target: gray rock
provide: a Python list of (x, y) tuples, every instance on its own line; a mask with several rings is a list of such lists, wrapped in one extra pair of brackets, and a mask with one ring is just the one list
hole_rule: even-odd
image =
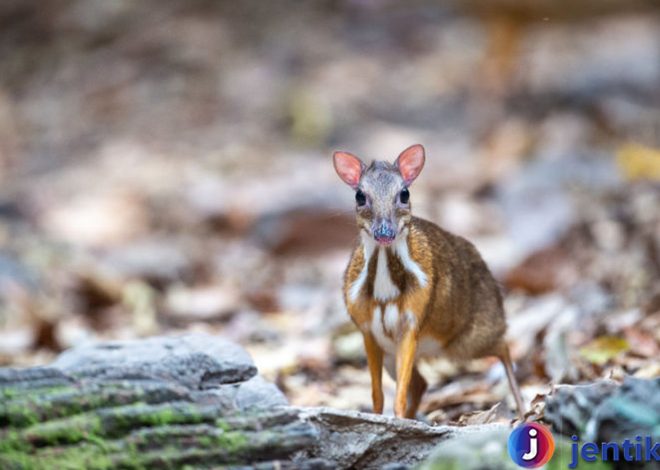
[[(137, 462), (147, 467), (157, 461), (174, 467), (201, 462), (219, 464), (234, 463), (245, 468), (379, 468), (402, 469), (421, 463), (440, 442), (461, 436), (466, 430), (446, 426), (435, 427), (416, 421), (365, 413), (324, 408), (301, 408), (288, 406), (286, 398), (276, 387), (259, 376), (250, 357), (239, 345), (209, 335), (186, 335), (177, 337), (158, 337), (133, 341), (117, 341), (80, 346), (64, 353), (49, 367), (26, 369), (0, 369), (0, 395), (8, 399), (0, 404), (0, 433), (10, 429), (16, 436), (9, 449), (37, 466), (57, 455), (80, 451), (124, 465)], [(121, 452), (120, 447), (136, 439), (151, 439), (159, 436), (163, 439), (153, 443), (159, 449), (158, 453), (130, 455)], [(16, 463), (16, 454), (3, 454), (0, 449), (0, 465)], [(105, 447), (95, 447), (94, 443), (106, 439), (115, 439)], [(55, 440), (46, 441), (44, 436), (56, 433)], [(91, 425), (99, 420), (104, 424), (99, 428)], [(237, 441), (222, 437), (227, 433)], [(71, 426), (74, 434), (66, 432)]]
[(596, 409), (592, 421), (587, 424), (587, 437), (597, 442), (608, 441), (622, 442), (626, 438), (633, 440), (636, 436), (652, 436), (656, 441), (660, 439), (660, 378), (647, 380), (628, 377), (612, 396), (605, 399), (601, 406)]
[(519, 468), (509, 457), (507, 447), (508, 437), (511, 431), (510, 426), (498, 424), (490, 424), (476, 427), (464, 428), (454, 434), (452, 439), (447, 440), (438, 444), (429, 457), (418, 469), (423, 470), (456, 469), (467, 470), (480, 470), (486, 468), (490, 470), (514, 470)]
[(301, 419), (314, 425), (319, 432), (320, 438), (316, 446), (299, 454), (298, 459), (305, 460), (309, 458), (318, 457), (334, 462), (338, 468), (352, 468), (379, 469), (388, 464), (411, 465), (421, 462), (438, 443), (455, 435), (456, 428), (444, 426), (430, 426), (421, 422), (347, 410), (323, 408), (300, 408)]
[(288, 401), (281, 391), (273, 384), (268, 382), (260, 376), (256, 376), (242, 383), (237, 387), (236, 394), (234, 398), (236, 405), (239, 409), (246, 410), (257, 408), (268, 408), (278, 406), (287, 405)]
[(126, 341), (116, 341), (83, 345), (64, 352), (51, 366), (76, 376), (113, 379), (129, 375), (134, 378), (171, 380), (193, 389), (203, 389), (216, 387), (222, 384), (230, 384), (243, 382), (255, 376), (257, 371), (251, 358), (244, 349), (235, 344), (220, 338), (208, 335), (195, 334), (175, 337), (154, 337), (142, 340)]
[(556, 431), (567, 436), (576, 435), (581, 439), (598, 442), (605, 441), (621, 442), (625, 439), (633, 439), (637, 436), (652, 436), (657, 440), (660, 436), (660, 378), (649, 380), (627, 377), (621, 386), (613, 381), (605, 380), (590, 384), (574, 386), (561, 386), (551, 395), (546, 398), (545, 419), (551, 423)]
[(36, 367), (28, 369), (8, 368), (0, 368), (0, 388), (11, 385), (16, 388), (50, 387), (65, 386), (73, 384), (74, 380), (61, 371), (48, 367)]
[(147, 384), (159, 383), (163, 385), (173, 382), (190, 390), (192, 400), (201, 403), (214, 403), (224, 409), (240, 411), (269, 408), (288, 404), (286, 398), (278, 388), (257, 375), (257, 370), (251, 358), (245, 350), (236, 344), (221, 338), (202, 334), (192, 334), (174, 337), (154, 337), (142, 340), (105, 342), (85, 345), (63, 352), (51, 366), (58, 370), (88, 381), (116, 382), (127, 378)]
[(599, 406), (617, 387), (616, 382), (608, 380), (593, 384), (569, 386), (561, 386), (551, 395), (546, 398), (545, 417), (559, 432), (569, 436), (579, 432), (590, 418), (595, 408)]

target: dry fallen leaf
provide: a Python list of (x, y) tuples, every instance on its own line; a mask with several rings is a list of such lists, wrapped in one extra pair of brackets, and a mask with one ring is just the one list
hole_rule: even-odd
[(617, 154), (617, 163), (624, 175), (630, 180), (641, 179), (646, 179), (660, 181), (660, 149), (653, 148), (634, 143), (629, 143), (620, 148)]
[(630, 327), (623, 330), (626, 339), (629, 343), (631, 352), (641, 357), (654, 358), (660, 357), (660, 344), (656, 340), (651, 333), (640, 328), (636, 327)]
[(570, 265), (571, 260), (566, 250), (558, 246), (543, 249), (531, 254), (521, 263), (509, 271), (506, 276), (504, 282), (508, 289), (519, 290), (531, 295), (538, 295), (547, 293), (557, 289), (563, 284), (565, 285), (572, 276), (571, 275), (574, 270)]
[(472, 425), (479, 425), (497, 422), (508, 422), (508, 419), (505, 415), (501, 402), (498, 402), (489, 409), (481, 411), (476, 411), (462, 415), (458, 420), (458, 424), (463, 426)]
[(593, 364), (599, 365), (603, 365), (620, 354), (629, 350), (630, 346), (627, 340), (612, 336), (602, 336), (593, 340), (579, 350), (581, 356)]

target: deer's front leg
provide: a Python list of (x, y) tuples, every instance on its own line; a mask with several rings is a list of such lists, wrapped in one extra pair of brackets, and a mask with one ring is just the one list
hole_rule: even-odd
[(396, 358), (396, 369), (397, 375), (396, 379), (397, 385), (394, 410), (397, 417), (406, 417), (406, 413), (408, 402), (408, 394), (412, 376), (417, 345), (417, 331), (413, 328), (408, 328), (403, 334), (398, 344)]
[(374, 413), (381, 414), (383, 410), (384, 398), (383, 399), (382, 380), (383, 354), (382, 350), (375, 340), (373, 336), (370, 332), (364, 332), (363, 336), (369, 370), (371, 379), (373, 411)]

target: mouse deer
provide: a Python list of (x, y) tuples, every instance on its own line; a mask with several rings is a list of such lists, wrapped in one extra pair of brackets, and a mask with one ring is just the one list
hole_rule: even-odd
[(462, 237), (449, 233), (433, 223), (412, 215), (409, 189), (424, 167), (425, 151), (421, 145), (413, 145), (402, 152), (393, 164), (383, 161), (374, 161), (368, 167), (357, 157), (347, 152), (337, 151), (333, 156), (335, 170), (343, 181), (355, 191), (356, 217), (360, 240), (352, 253), (344, 277), (343, 294), (348, 313), (362, 333), (371, 378), (373, 409), (376, 414), (383, 411), (382, 371), (383, 365), (397, 383), (394, 411), (397, 417), (414, 418), (427, 385), (416, 365), (417, 359), (441, 355), (458, 360), (495, 356), (502, 361), (521, 419), (525, 412), (505, 339), (506, 325), (501, 293), (495, 280), (474, 245)]

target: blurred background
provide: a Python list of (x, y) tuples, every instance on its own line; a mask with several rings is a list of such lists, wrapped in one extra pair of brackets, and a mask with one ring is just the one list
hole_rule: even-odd
[[(341, 277), (355, 239), (352, 192), (335, 176), (330, 154), (340, 148), (368, 159), (394, 159), (404, 147), (421, 142), (427, 149), (427, 165), (410, 192), (415, 212), (475, 242), (499, 280), (506, 295), (511, 345), (526, 400), (544, 395), (552, 385), (627, 375), (660, 376), (660, 7), (656, 1), (429, 1), (327, 0), (323, 1), (97, 0), (4, 0), (0, 5), (0, 366), (47, 364), (60, 350), (88, 341), (198, 331), (224, 335), (247, 347), (263, 375), (277, 383), (294, 404), (370, 409), (370, 387), (360, 335), (351, 324), (340, 299)], [(508, 391), (500, 366), (490, 359), (455, 365), (439, 358), (421, 368), (431, 385), (421, 409), (431, 422), (483, 422), (503, 418)], [(394, 383), (386, 380), (386, 410), (391, 410)]]

